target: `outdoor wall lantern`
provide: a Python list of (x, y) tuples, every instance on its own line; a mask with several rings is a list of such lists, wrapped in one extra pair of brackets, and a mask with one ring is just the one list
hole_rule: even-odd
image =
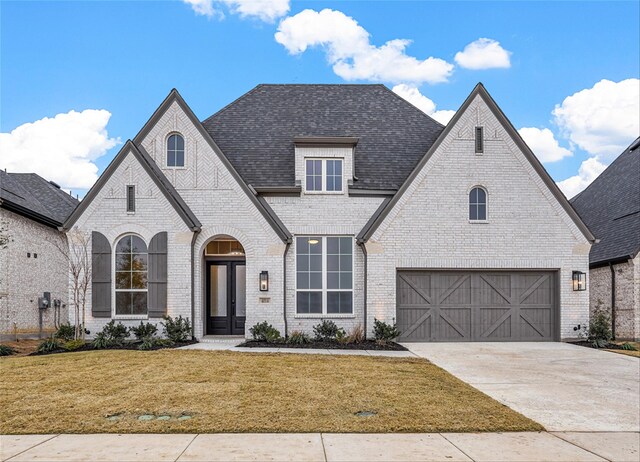
[(260, 291), (268, 291), (269, 282), (268, 271), (262, 271), (260, 274)]
[(579, 271), (573, 271), (572, 276), (573, 287), (573, 291), (582, 291), (586, 290), (586, 273)]

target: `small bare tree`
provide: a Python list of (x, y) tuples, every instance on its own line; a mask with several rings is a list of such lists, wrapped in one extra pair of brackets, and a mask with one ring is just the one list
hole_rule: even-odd
[(75, 339), (85, 338), (85, 312), (87, 300), (87, 293), (91, 283), (91, 256), (89, 251), (90, 245), (90, 235), (74, 227), (64, 235), (60, 235), (58, 239), (54, 241), (54, 245), (64, 257), (68, 264), (68, 269), (72, 287), (72, 302), (74, 307), (75, 319)]

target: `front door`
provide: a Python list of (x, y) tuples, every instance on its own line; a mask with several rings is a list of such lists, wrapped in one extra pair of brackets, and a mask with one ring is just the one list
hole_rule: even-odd
[(245, 293), (246, 279), (246, 267), (244, 261), (212, 261), (206, 263), (206, 333), (210, 335), (244, 335), (246, 308), (246, 297)]

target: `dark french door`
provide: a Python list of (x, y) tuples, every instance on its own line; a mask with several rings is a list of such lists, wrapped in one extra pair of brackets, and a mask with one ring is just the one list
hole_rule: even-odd
[(208, 261), (206, 265), (206, 334), (211, 335), (244, 335), (246, 312), (246, 270), (245, 261)]

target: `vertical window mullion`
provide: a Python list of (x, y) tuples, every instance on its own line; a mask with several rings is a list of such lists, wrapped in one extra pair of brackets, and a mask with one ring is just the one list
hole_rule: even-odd
[(327, 261), (326, 263), (327, 255), (327, 240), (326, 236), (321, 238), (322, 246), (322, 281), (322, 305), (323, 303), (322, 311), (323, 315), (327, 313)]

